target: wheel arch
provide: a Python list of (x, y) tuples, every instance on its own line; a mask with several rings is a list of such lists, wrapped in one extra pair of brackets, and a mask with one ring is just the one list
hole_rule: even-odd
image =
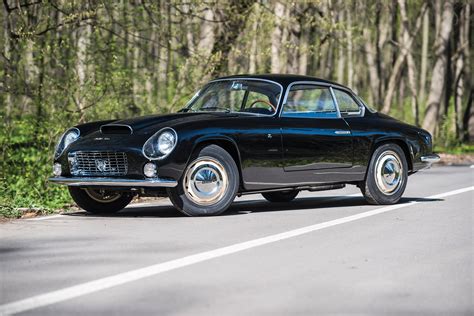
[(413, 158), (410, 149), (410, 145), (404, 139), (400, 138), (383, 138), (375, 141), (372, 146), (369, 162), (370, 162), (374, 153), (377, 148), (385, 144), (392, 143), (396, 144), (403, 150), (408, 166), (408, 170), (409, 172), (413, 170)]
[(241, 161), (240, 152), (236, 143), (232, 138), (224, 136), (208, 136), (199, 139), (195, 142), (191, 152), (191, 154), (186, 164), (187, 166), (194, 157), (194, 153), (206, 146), (211, 145), (216, 145), (222, 148), (228, 152), (234, 160), (237, 166), (239, 174), (239, 185), (242, 189), (243, 182), (242, 175)]

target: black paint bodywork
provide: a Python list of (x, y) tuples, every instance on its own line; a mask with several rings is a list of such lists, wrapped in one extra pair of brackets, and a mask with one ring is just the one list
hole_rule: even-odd
[[(180, 179), (186, 166), (197, 148), (206, 144), (215, 143), (225, 148), (235, 159), (240, 170), (241, 182), (240, 193), (244, 192), (291, 187), (299, 187), (331, 183), (356, 183), (364, 180), (372, 152), (377, 145), (384, 142), (395, 142), (401, 146), (405, 152), (411, 174), (425, 167), (419, 158), (432, 152), (431, 136), (424, 130), (396, 120), (388, 116), (366, 110), (363, 117), (335, 118), (331, 119), (311, 118), (290, 118), (278, 116), (285, 98), (280, 96), (276, 115), (270, 116), (259, 116), (246, 113), (226, 113), (222, 112), (180, 113), (164, 115), (154, 115), (129, 119), (94, 122), (76, 126), (81, 131), (81, 137), (67, 148), (57, 160), (63, 166), (63, 176), (70, 177), (67, 154), (76, 151), (123, 151), (127, 153), (129, 165), (127, 179), (144, 179), (143, 166), (149, 161), (142, 153), (142, 148), (147, 139), (164, 127), (171, 127), (177, 132), (178, 138), (177, 146), (171, 154), (162, 160), (155, 160), (160, 178)], [(352, 93), (349, 89), (341, 85), (313, 77), (290, 75), (240, 75), (217, 79), (225, 80), (251, 78), (275, 81), (282, 86), (284, 96), (288, 87), (292, 83), (301, 81), (330, 86)], [(100, 127), (110, 123), (128, 125), (133, 129), (131, 134), (102, 133)], [(339, 135), (335, 134), (334, 130), (348, 130), (351, 134)]]

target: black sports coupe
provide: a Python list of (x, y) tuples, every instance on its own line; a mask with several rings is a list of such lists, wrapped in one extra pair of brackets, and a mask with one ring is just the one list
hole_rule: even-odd
[(63, 134), (55, 150), (52, 182), (67, 185), (74, 201), (86, 211), (98, 213), (117, 212), (129, 204), (134, 196), (167, 196), (178, 210), (189, 216), (212, 215), (221, 214), (230, 206), (236, 196), (259, 193), (270, 202), (288, 202), (294, 199), (301, 190), (316, 191), (342, 188), (347, 184), (358, 185), (369, 204), (393, 204), (399, 201), (407, 185), (408, 176), (438, 161), (440, 157), (432, 153), (432, 138), (428, 132), (375, 111), (346, 86), (313, 77), (293, 75), (236, 75), (209, 81), (179, 113), (118, 120), (93, 122), (72, 127)]

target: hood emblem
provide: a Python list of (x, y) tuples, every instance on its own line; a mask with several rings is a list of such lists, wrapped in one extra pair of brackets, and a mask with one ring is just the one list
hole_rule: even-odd
[(106, 137), (97, 137), (93, 139), (99, 141), (104, 140), (110, 140), (110, 138)]
[(109, 171), (110, 167), (110, 165), (108, 161), (107, 160), (99, 159), (95, 159), (95, 165), (97, 169), (101, 172), (105, 172)]

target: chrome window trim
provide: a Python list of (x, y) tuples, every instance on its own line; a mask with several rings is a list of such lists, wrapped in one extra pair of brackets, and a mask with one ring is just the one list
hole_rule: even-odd
[(331, 94), (332, 98), (337, 110), (338, 116), (340, 118), (342, 118), (337, 100), (335, 96), (334, 91), (332, 86), (329, 87)]
[[(359, 107), (361, 113), (357, 115), (350, 115), (343, 117), (345, 118), (360, 117), (364, 117), (366, 108), (365, 105), (360, 102), (359, 102), (358, 98), (355, 97), (353, 92), (351, 90), (347, 89), (342, 89), (339, 87), (331, 87), (331, 89), (339, 90), (348, 94), (352, 99)], [(339, 106), (337, 102), (337, 100), (335, 94), (334, 95), (334, 99), (338, 108), (339, 113), (340, 111)]]
[[(164, 127), (155, 133), (147, 139), (142, 147), (142, 155), (150, 161), (161, 160), (165, 158), (171, 154), (175, 149), (178, 143), (178, 135), (176, 131), (173, 128), (169, 127)], [(171, 131), (175, 136), (175, 143), (172, 149), (168, 154), (155, 158), (151, 158), (146, 155), (144, 151), (144, 148), (147, 143), (156, 135), (158, 135), (165, 131), (166, 130), (171, 130)]]
[(115, 124), (111, 123), (113, 124), (109, 124), (101, 125), (100, 128), (100, 133), (103, 134), (102, 129), (102, 127), (107, 126), (118, 126), (127, 127), (129, 128), (131, 133), (130, 135), (134, 134), (133, 133), (133, 130), (131, 126), (126, 124)]
[[(327, 83), (323, 82), (313, 81), (296, 81), (291, 83), (287, 86), (284, 99), (280, 108), (279, 115), (280, 118), (286, 116), (282, 116), (284, 106), (286, 105), (287, 100), (289, 92), (294, 85), (302, 84), (305, 85), (311, 85), (318, 86), (326, 88), (329, 88), (334, 104), (336, 108), (337, 116), (335, 117), (325, 117), (317, 118), (319, 117), (314, 117), (314, 119), (338, 119), (342, 118), (340, 114), (338, 106), (333, 94), (332, 89), (332, 84)], [(301, 117), (304, 118), (312, 118), (310, 117)], [(291, 117), (294, 118), (299, 118), (297, 117)]]
[[(271, 114), (249, 113), (250, 114), (254, 114), (255, 116), (276, 117), (278, 114), (281, 106), (281, 102), (284, 90), (283, 86), (279, 83), (275, 81), (267, 79), (255, 78), (241, 77), (243, 78), (227, 78), (215, 79), (208, 82), (208, 84), (223, 81), (236, 81), (240, 80), (257, 81), (261, 81), (270, 83), (275, 84), (280, 87), (280, 95), (277, 102), (277, 108), (275, 112), (276, 113)], [(246, 113), (244, 112), (234, 112), (237, 113)]]

